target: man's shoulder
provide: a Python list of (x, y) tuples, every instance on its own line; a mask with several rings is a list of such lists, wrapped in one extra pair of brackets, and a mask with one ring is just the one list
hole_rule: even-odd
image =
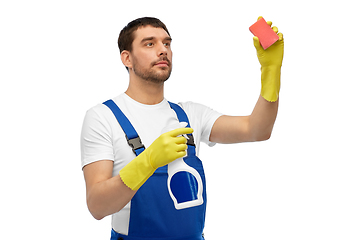
[(197, 108), (206, 107), (205, 105), (191, 101), (186, 101), (184, 102), (180, 102), (178, 103), (181, 107), (185, 109), (185, 108), (189, 109), (193, 108)]
[(205, 111), (210, 109), (212, 108), (207, 107), (207, 106), (200, 103), (195, 102), (191, 101), (188, 101), (184, 102), (180, 102), (179, 105), (183, 108), (185, 112), (194, 113), (198, 112), (199, 111)]
[(103, 115), (109, 111), (108, 107), (104, 104), (103, 103), (108, 100), (113, 100), (118, 106), (121, 101), (122, 97), (122, 95), (118, 95), (118, 96), (111, 98), (105, 99), (104, 101), (100, 102), (99, 102), (91, 107), (87, 110), (87, 113), (94, 114)]
[(190, 101), (186, 101), (188, 102), (181, 102), (179, 103), (186, 113), (188, 114), (189, 118), (194, 118), (199, 119), (197, 118), (208, 119), (216, 119), (222, 115), (222, 114), (203, 104)]

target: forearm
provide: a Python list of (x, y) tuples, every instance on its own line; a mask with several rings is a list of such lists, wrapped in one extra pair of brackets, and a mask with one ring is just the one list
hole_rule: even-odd
[(250, 117), (249, 122), (249, 126), (252, 137), (255, 141), (261, 141), (269, 139), (271, 135), (274, 124), (276, 119), (278, 108), (278, 101), (280, 89), (280, 85), (281, 65), (272, 65), (272, 66), (261, 67), (261, 93), (257, 103)]
[(105, 181), (100, 182), (95, 184), (88, 190), (87, 195), (87, 201), (88, 207), (91, 213), (95, 219), (99, 220), (107, 216), (117, 212), (121, 210), (132, 198), (136, 192), (132, 190), (123, 183), (119, 175), (118, 175)]
[(265, 100), (261, 95), (256, 104), (252, 113), (249, 118), (249, 125), (251, 137), (254, 141), (262, 141), (266, 140), (270, 138), (275, 121), (277, 116), (278, 109), (278, 105), (279, 99), (275, 102), (269, 102)]

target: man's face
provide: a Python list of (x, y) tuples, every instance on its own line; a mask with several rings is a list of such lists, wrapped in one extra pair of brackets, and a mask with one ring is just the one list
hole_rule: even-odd
[(156, 83), (162, 83), (166, 81), (170, 76), (172, 68), (172, 53), (170, 45), (171, 43), (171, 38), (163, 28), (157, 28), (150, 26), (146, 26), (140, 28), (134, 32), (134, 40), (132, 44), (132, 51), (130, 54), (132, 61), (132, 70), (134, 74), (143, 79), (149, 81)]

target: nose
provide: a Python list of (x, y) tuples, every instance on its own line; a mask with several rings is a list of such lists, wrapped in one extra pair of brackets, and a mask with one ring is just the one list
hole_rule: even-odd
[(159, 44), (160, 48), (159, 46), (158, 55), (161, 56), (167, 56), (168, 54), (168, 48), (166, 48), (163, 44)]

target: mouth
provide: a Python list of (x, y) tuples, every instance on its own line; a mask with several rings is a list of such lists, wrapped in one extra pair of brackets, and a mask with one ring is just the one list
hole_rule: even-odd
[(169, 62), (167, 61), (160, 61), (156, 63), (155, 66), (162, 67), (168, 67), (169, 66)]

